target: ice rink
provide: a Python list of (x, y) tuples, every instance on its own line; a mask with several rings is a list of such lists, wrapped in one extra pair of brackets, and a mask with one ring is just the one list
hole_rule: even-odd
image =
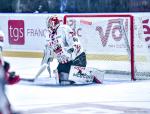
[[(7, 94), (10, 101), (14, 110), (22, 112), (22, 114), (150, 114), (150, 80), (131, 81), (129, 77), (124, 76), (123, 78), (119, 80), (114, 78), (116, 74), (111, 75), (105, 75), (103, 84), (97, 84), (77, 86), (47, 86), (31, 84), (21, 83), (11, 86), (7, 86)], [(4, 59), (11, 64), (11, 70), (15, 70), (17, 74), (24, 78), (33, 78), (38, 70), (40, 66), (41, 58), (13, 58), (5, 57)], [(114, 68), (114, 66), (111, 66), (112, 64), (103, 64), (98, 61), (88, 61), (88, 66), (103, 69), (105, 69), (110, 65), (109, 68)], [(128, 63), (125, 65), (118, 63), (119, 68), (129, 69), (128, 67)], [(55, 60), (51, 65), (52, 69), (55, 69), (57, 65)], [(45, 71), (41, 76), (46, 76), (49, 74)]]

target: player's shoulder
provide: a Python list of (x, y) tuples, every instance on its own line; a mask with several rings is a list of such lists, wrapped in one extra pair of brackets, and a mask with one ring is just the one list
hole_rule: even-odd
[(66, 25), (60, 25), (60, 28), (67, 30), (72, 30), (70, 26)]

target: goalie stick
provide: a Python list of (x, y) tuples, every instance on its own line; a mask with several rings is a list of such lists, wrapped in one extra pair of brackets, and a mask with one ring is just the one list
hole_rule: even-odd
[(42, 65), (35, 76), (33, 80), (33, 81), (37, 79), (43, 71), (47, 68), (48, 71), (51, 78), (51, 72), (50, 65), (49, 65), (45, 63), (43, 64)]
[(31, 79), (21, 78), (22, 81), (26, 81), (33, 82), (38, 78), (43, 71), (47, 68), (48, 71), (51, 78), (51, 72), (50, 65), (48, 65), (45, 63), (43, 64), (42, 64), (40, 68), (34, 78)]

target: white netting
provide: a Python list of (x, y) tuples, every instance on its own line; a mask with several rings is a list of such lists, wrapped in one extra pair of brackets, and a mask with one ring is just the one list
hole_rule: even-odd
[[(128, 15), (75, 15), (69, 15), (64, 17), (67, 24), (71, 26), (80, 39), (88, 55), (88, 59), (94, 59), (99, 61), (100, 65), (98, 66), (94, 65), (91, 67), (96, 67), (101, 69), (102, 70), (106, 70), (106, 73), (111, 73), (115, 74), (114, 77), (117, 74), (121, 75), (120, 79), (124, 79), (124, 78), (128, 77), (128, 79), (149, 79), (149, 73), (150, 63), (149, 56), (150, 50), (148, 53), (148, 49), (144, 42), (142, 33), (141, 26), (137, 26), (133, 24), (135, 23), (139, 24), (135, 18), (134, 22), (132, 16)], [(133, 53), (131, 53), (131, 49), (135, 49)], [(130, 48), (133, 46), (134, 44), (134, 48)], [(132, 42), (133, 40), (133, 44), (132, 46)], [(131, 60), (132, 57), (132, 62)]]
[(136, 73), (135, 71), (135, 78), (138, 79), (150, 79), (150, 68), (149, 70), (150, 66), (150, 48), (149, 48), (146, 40), (147, 34), (145, 34), (145, 28), (142, 27), (147, 26), (149, 28), (148, 24), (147, 22), (143, 23), (143, 21), (147, 21), (148, 18), (142, 18), (136, 17), (135, 20), (135, 26), (134, 24), (135, 28), (134, 35), (135, 35), (134, 39), (134, 43), (135, 45), (134, 46), (135, 50), (134, 48), (135, 60), (135, 64), (137, 71)]

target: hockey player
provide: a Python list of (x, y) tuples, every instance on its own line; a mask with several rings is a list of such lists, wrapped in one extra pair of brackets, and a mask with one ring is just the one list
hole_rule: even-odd
[[(37, 72), (37, 77), (46, 67), (50, 69), (49, 64), (52, 60), (53, 61), (54, 56), (58, 61), (58, 64), (57, 69), (59, 77), (59, 83), (62, 84), (71, 84), (75, 82), (73, 80), (69, 80), (69, 76), (70, 70), (72, 66), (77, 66), (81, 68), (86, 68), (87, 62), (86, 58), (86, 54), (84, 51), (79, 39), (68, 25), (64, 25), (60, 24), (60, 21), (56, 15), (49, 17), (48, 18), (46, 24), (49, 32), (46, 39), (47, 42), (45, 46), (44, 54), (42, 62), (42, 65), (38, 73)], [(94, 76), (92, 76), (92, 81), (95, 81)], [(82, 76), (83, 78), (83, 73)], [(80, 73), (81, 75), (81, 72)]]
[(51, 55), (49, 60), (52, 61), (54, 56), (55, 56), (59, 63), (57, 68), (59, 76), (59, 79), (60, 83), (66, 82), (68, 79), (69, 74), (71, 66), (72, 65), (80, 66), (85, 67), (86, 67), (87, 62), (86, 61), (86, 55), (84, 51), (83, 50), (82, 45), (81, 45), (79, 40), (77, 36), (76, 37), (73, 31), (69, 26), (65, 25), (60, 25), (60, 21), (57, 16), (52, 16), (47, 19), (47, 26), (49, 34), (48, 35), (47, 41), (47, 45), (46, 45), (50, 55)]
[[(17, 114), (17, 111), (16, 113), (12, 111), (10, 103), (5, 92), (5, 85), (8, 84), (14, 84), (18, 82), (19, 81), (19, 77), (17, 75), (15, 78), (14, 75), (9, 76), (11, 75), (9, 74), (12, 74), (8, 72), (9, 70), (9, 64), (3, 60), (2, 54), (3, 46), (4, 34), (1, 30), (0, 32), (0, 114)], [(10, 77), (12, 76), (14, 77)]]
[(13, 114), (13, 113), (10, 106), (11, 106), (9, 101), (5, 92), (5, 86), (6, 84), (5, 75), (4, 71), (5, 73), (3, 66), (2, 67), (2, 62), (0, 58), (0, 114)]
[(4, 74), (5, 72), (5, 79), (8, 85), (10, 85), (18, 83), (20, 81), (20, 77), (19, 76), (14, 73), (16, 72), (9, 72), (10, 66), (10, 64), (6, 61), (4, 61), (2, 54), (3, 48), (4, 38), (4, 34), (0, 29), (0, 56), (2, 63), (2, 65), (5, 71)]

